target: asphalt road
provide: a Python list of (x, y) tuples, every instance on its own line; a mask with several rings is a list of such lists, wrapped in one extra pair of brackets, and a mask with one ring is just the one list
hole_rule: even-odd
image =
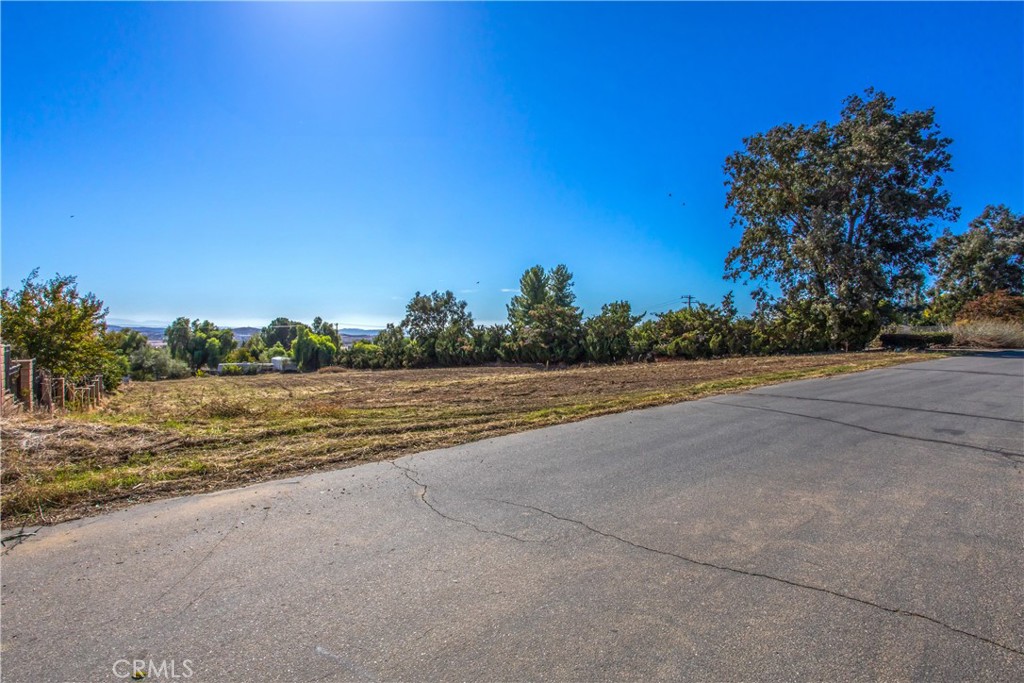
[(1024, 680), (1024, 353), (1008, 352), (925, 362), (830, 379), (795, 382), (745, 393), (604, 417), (338, 471), (152, 504), (42, 530), (2, 558), (2, 673), (4, 682), (120, 680), (139, 659), (157, 680), (231, 681), (448, 680)]

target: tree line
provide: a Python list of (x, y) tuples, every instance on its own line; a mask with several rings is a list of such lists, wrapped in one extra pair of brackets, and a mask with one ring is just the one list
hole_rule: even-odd
[(531, 363), (613, 362), (666, 356), (696, 358), (743, 354), (791, 353), (864, 348), (886, 324), (931, 325), (981, 317), (1024, 322), (1024, 216), (999, 203), (987, 206), (960, 235), (938, 226), (960, 218), (942, 179), (951, 170), (950, 139), (941, 135), (933, 110), (898, 111), (893, 98), (871, 89), (846, 99), (836, 123), (783, 124), (744, 139), (742, 148), (725, 159), (726, 201), (740, 240), (726, 257), (724, 278), (754, 285), (754, 313), (740, 317), (730, 292), (721, 302), (658, 313), (652, 320), (625, 301), (610, 302), (589, 318), (577, 305), (572, 274), (563, 263), (547, 270), (538, 264), (524, 272), (503, 324), (477, 326), (465, 302), (449, 291), (414, 294), (400, 323), (389, 325), (372, 339), (344, 347), (335, 328), (318, 317), (309, 325), (279, 317), (240, 345), (232, 332), (207, 321), (179, 318), (166, 329), (166, 348), (154, 349), (136, 330), (106, 331), (104, 306), (94, 295), (78, 293), (75, 278), (59, 276), (42, 283), (34, 270), (18, 293), (3, 289), (3, 339), (53, 373), (70, 377), (98, 374), (149, 379), (185, 376), (220, 363), (267, 362), (275, 356), (289, 356), (303, 372), (334, 365), (368, 369), (463, 365), (501, 361)]

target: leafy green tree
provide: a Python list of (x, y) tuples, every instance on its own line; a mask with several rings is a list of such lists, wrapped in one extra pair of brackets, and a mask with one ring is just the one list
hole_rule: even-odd
[(578, 308), (570, 306), (558, 306), (551, 303), (545, 303), (531, 310), (532, 324), (515, 331), (520, 359), (529, 362), (546, 363), (571, 363), (579, 360), (583, 352), (582, 327), (582, 313)]
[(854, 95), (846, 99), (838, 122), (795, 126), (786, 123), (744, 140), (744, 149), (729, 156), (725, 163), (728, 189), (727, 206), (734, 210), (733, 224), (743, 229), (739, 245), (729, 253), (726, 263), (726, 278), (748, 277), (777, 285), (792, 304), (810, 298), (827, 318), (828, 344), (865, 344), (875, 333), (862, 331), (860, 323), (867, 311), (876, 330), (882, 319), (878, 314), (886, 300), (893, 301), (897, 293), (922, 280), (935, 220), (955, 220), (958, 215), (942, 185), (942, 174), (950, 170), (949, 138), (941, 136), (932, 111), (896, 111), (894, 98), (868, 88), (864, 98)]
[(467, 310), (467, 303), (463, 300), (458, 300), (450, 290), (442, 293), (435, 291), (425, 296), (418, 291), (406, 306), (406, 316), (400, 325), (421, 348), (428, 362), (435, 363), (442, 362), (438, 352), (438, 340), (444, 335), (445, 345), (440, 354), (446, 361), (450, 361), (458, 344), (455, 340), (469, 335), (469, 331), (473, 326), (473, 318)]
[(325, 321), (318, 315), (313, 321), (311, 327), (311, 331), (315, 334), (328, 337), (335, 346), (340, 349), (342, 346), (342, 341), (339, 333), (335, 325)]
[(300, 371), (305, 372), (315, 371), (332, 363), (337, 352), (337, 348), (328, 336), (315, 334), (307, 327), (303, 325), (298, 328), (296, 337), (292, 344), (292, 355)]
[(381, 348), (382, 354), (382, 366), (389, 369), (397, 369), (403, 367), (404, 350), (409, 340), (405, 335), (403, 330), (399, 327), (389, 323), (386, 327), (377, 334), (373, 340), (374, 344)]
[(298, 333), (298, 329), (303, 324), (284, 317), (277, 317), (261, 330), (260, 334), (266, 346), (271, 347), (279, 343), (285, 348), (290, 348)]
[(147, 345), (132, 352), (129, 357), (131, 379), (139, 381), (169, 379), (178, 379), (189, 376), (191, 372), (187, 364), (183, 361), (172, 358), (167, 347), (155, 348)]
[(564, 264), (559, 264), (548, 273), (548, 301), (556, 306), (565, 307), (569, 307), (573, 306), (576, 299), (576, 294), (572, 291), (573, 283), (573, 275)]
[[(808, 299), (782, 299), (773, 304), (759, 307), (750, 323), (748, 330), (751, 352), (761, 354), (784, 353), (807, 353), (827, 350), (830, 346), (828, 331), (828, 317), (824, 309)], [(863, 314), (870, 316), (869, 311)]]
[(267, 356), (267, 348), (260, 334), (254, 334), (238, 347), (229, 353), (225, 358), (225, 362), (242, 363), (270, 362)]
[(123, 328), (116, 331), (107, 330), (104, 334), (104, 342), (109, 349), (127, 357), (139, 349), (148, 346), (148, 338), (140, 332), (131, 328)]
[(564, 264), (560, 264), (546, 274), (541, 266), (535, 266), (525, 271), (520, 281), (520, 293), (514, 297), (508, 306), (509, 320), (512, 326), (514, 340), (513, 344), (518, 358), (530, 362), (574, 362), (582, 355), (582, 312), (574, 306), (573, 277)]
[(749, 350), (749, 340), (740, 335), (741, 328), (737, 326), (737, 313), (731, 292), (724, 297), (721, 305), (717, 306), (700, 303), (694, 307), (661, 313), (653, 326), (654, 349), (659, 355), (689, 358), (707, 358), (745, 353)]
[(102, 371), (103, 377), (114, 376), (121, 378), (129, 375), (134, 379), (136, 375), (131, 360), (132, 356), (141, 349), (149, 348), (148, 339), (141, 333), (130, 328), (125, 328), (115, 331), (105, 331), (102, 338), (105, 346), (112, 355), (106, 362)]
[(380, 331), (373, 340), (373, 344), (380, 348), (381, 358), (380, 367), (392, 369), (419, 367), (425, 363), (424, 355), (418, 343), (406, 336), (402, 328), (389, 323), (385, 329)]
[(509, 353), (509, 344), (511, 340), (511, 326), (498, 324), (487, 326), (479, 325), (470, 330), (470, 334), (472, 342), (472, 362), (479, 363), (488, 363), (500, 360), (511, 360)]
[(632, 356), (631, 332), (638, 322), (642, 319), (642, 315), (633, 316), (629, 302), (619, 301), (603, 305), (601, 313), (588, 319), (584, 325), (584, 339), (583, 344), (587, 359), (596, 362), (614, 362)]
[(45, 282), (38, 281), (38, 269), (34, 269), (22, 283), (22, 288), (17, 292), (5, 287), (0, 294), (0, 331), (5, 342), (11, 345), (16, 356), (34, 358), (38, 367), (75, 382), (103, 373), (105, 386), (111, 390), (117, 386), (127, 369), (103, 341), (107, 311), (101, 300), (91, 293), (80, 294), (75, 277), (58, 275)]
[(520, 280), (520, 293), (512, 298), (511, 302), (507, 306), (509, 323), (515, 328), (522, 328), (532, 324), (531, 311), (548, 301), (550, 296), (549, 287), (550, 278), (542, 266), (536, 265), (526, 270)]
[(472, 361), (474, 348), (472, 334), (473, 327), (462, 324), (456, 323), (450, 325), (440, 332), (435, 343), (435, 355), (437, 363), (444, 366), (464, 365)]
[(261, 355), (261, 362), (269, 362), (276, 357), (281, 357), (290, 358), (292, 353), (278, 342), (274, 344), (274, 345), (267, 349), (265, 353)]
[(990, 205), (970, 223), (967, 231), (957, 236), (948, 229), (936, 240), (934, 268), (936, 279), (933, 290), (932, 309), (942, 321), (948, 322), (967, 301), (1001, 290), (1012, 296), (1024, 294), (1024, 214), (1015, 214), (1005, 205)]
[(384, 367), (384, 357), (381, 347), (373, 343), (363, 340), (358, 340), (349, 348), (346, 355), (347, 365), (355, 369), (377, 369)]
[(169, 326), (165, 330), (165, 341), (170, 353), (173, 358), (188, 362), (190, 355), (189, 347), (192, 339), (192, 328), (190, 319), (186, 317), (179, 317)]
[(186, 362), (194, 372), (204, 366), (215, 368), (237, 345), (233, 331), (227, 328), (221, 329), (207, 319), (201, 322), (197, 319), (190, 322), (186, 317), (179, 317), (165, 331), (165, 337), (171, 357)]

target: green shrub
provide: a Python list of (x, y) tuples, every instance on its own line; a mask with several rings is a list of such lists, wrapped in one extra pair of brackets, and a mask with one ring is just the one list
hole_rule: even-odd
[(383, 349), (379, 346), (370, 342), (361, 340), (354, 343), (346, 355), (347, 364), (354, 369), (378, 369), (384, 367), (384, 358)]
[(596, 362), (612, 362), (630, 357), (632, 353), (631, 332), (642, 316), (633, 316), (629, 302), (620, 301), (603, 305), (601, 314), (590, 318), (585, 322), (583, 344), (587, 359)]
[(890, 348), (925, 348), (932, 345), (947, 346), (953, 343), (955, 335), (951, 332), (891, 332), (879, 334), (879, 339), (883, 347)]
[(509, 359), (504, 355), (511, 337), (511, 327), (507, 325), (501, 325), (484, 326), (480, 325), (469, 330), (472, 340), (471, 361), (477, 363), (487, 363)]

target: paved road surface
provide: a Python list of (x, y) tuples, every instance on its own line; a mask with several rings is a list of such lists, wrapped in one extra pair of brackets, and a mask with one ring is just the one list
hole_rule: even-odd
[(154, 504), (47, 529), (3, 557), (2, 665), (4, 682), (118, 680), (134, 658), (156, 664), (149, 678), (204, 681), (477, 680), (1024, 680), (1024, 371), (1024, 354), (1010, 352), (925, 362), (838, 378), (797, 382), (734, 395), (605, 417), (360, 467)]

